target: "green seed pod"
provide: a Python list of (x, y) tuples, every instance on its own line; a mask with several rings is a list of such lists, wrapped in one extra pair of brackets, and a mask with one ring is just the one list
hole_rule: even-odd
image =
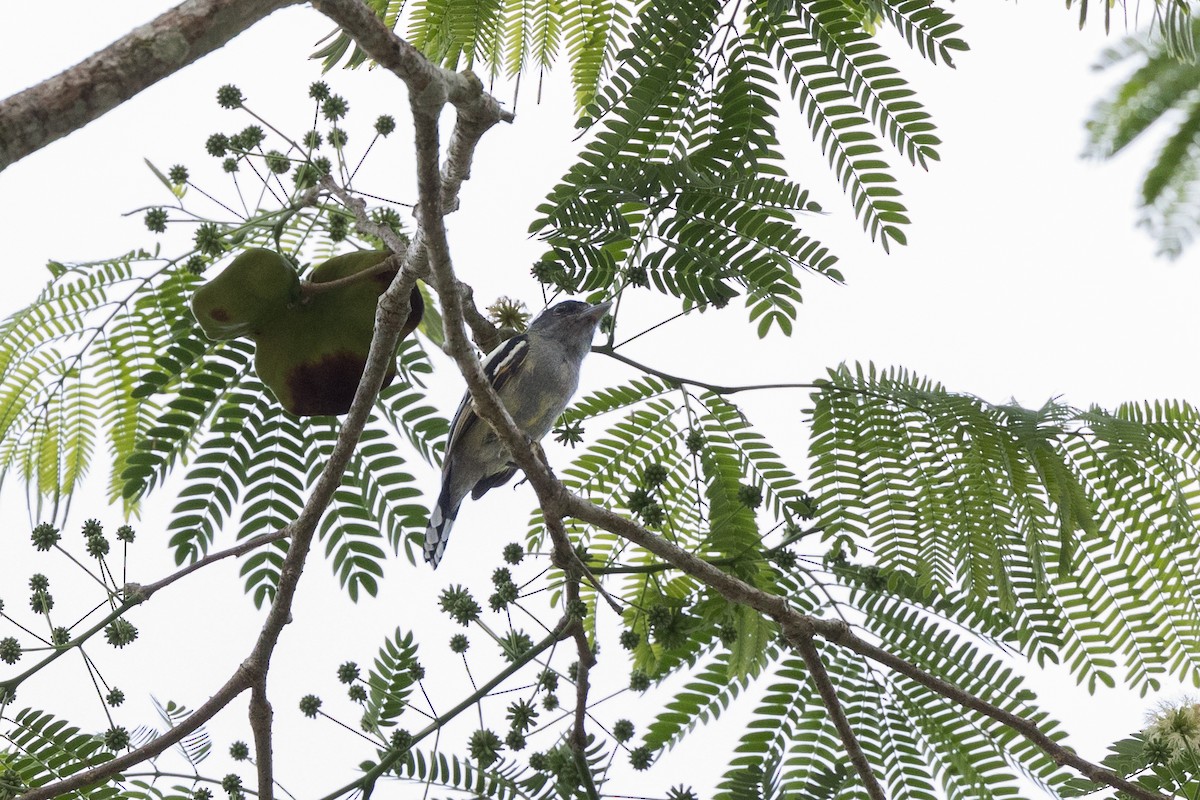
[(196, 290), (192, 300), (192, 311), (207, 337), (214, 340), (228, 339), (255, 334), (281, 315), (299, 297), (299, 278), (289, 262), (277, 253), (263, 249), (249, 249), (240, 254), (218, 275)]

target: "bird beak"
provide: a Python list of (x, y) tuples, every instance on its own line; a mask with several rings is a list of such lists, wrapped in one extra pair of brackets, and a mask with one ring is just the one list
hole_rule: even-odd
[(585, 317), (594, 323), (598, 323), (605, 315), (613, 305), (613, 301), (605, 301), (592, 307), (584, 313)]

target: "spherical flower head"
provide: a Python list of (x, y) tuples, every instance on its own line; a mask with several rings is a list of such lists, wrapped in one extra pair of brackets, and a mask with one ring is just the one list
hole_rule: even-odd
[(544, 772), (548, 770), (549, 764), (546, 754), (538, 752), (530, 754), (528, 763), (531, 769), (540, 772)]
[(308, 96), (313, 99), (319, 102), (326, 100), (330, 97), (330, 90), (327, 84), (321, 81), (311, 83), (308, 92)]
[(660, 463), (655, 463), (646, 466), (643, 471), (642, 482), (643, 486), (652, 489), (657, 487), (665, 482), (669, 476), (669, 471), (667, 467)]
[(568, 679), (574, 682), (578, 682), (579, 662), (575, 661), (570, 664), (567, 671)]
[(553, 430), (554, 440), (573, 447), (582, 441), (584, 429), (580, 420), (568, 420)]
[(230, 794), (240, 793), (242, 789), (242, 779), (234, 773), (229, 773), (222, 779), (221, 784), (223, 790)]
[(222, 168), (224, 172), (231, 174), (238, 172), (239, 168), (238, 163), (238, 159), (234, 157), (228, 157), (222, 163)]
[(323, 139), (320, 133), (315, 130), (310, 130), (305, 135), (303, 140), (304, 146), (310, 150), (314, 150), (320, 147), (323, 143)]
[(505, 744), (510, 750), (517, 751), (523, 750), (527, 743), (524, 735), (516, 731), (511, 731), (506, 735)]
[(136, 533), (132, 527), (128, 525), (121, 525), (115, 533), (118, 540), (126, 544), (134, 542), (136, 535)]
[(31, 610), (36, 614), (47, 614), (54, 608), (54, 601), (52, 595), (46, 591), (42, 590), (37, 590), (32, 593), (30, 599)]
[(550, 260), (544, 260), (536, 262), (531, 271), (534, 277), (542, 284), (567, 289), (567, 274), (564, 267), (560, 263)]
[(650, 688), (650, 678), (643, 670), (633, 670), (630, 675), (629, 687), (634, 691), (640, 692), (644, 692)]
[(497, 734), (488, 729), (478, 729), (470, 737), (468, 747), (471, 756), (478, 762), (480, 766), (486, 768), (496, 761), (503, 744)]
[(391, 749), (398, 751), (406, 751), (411, 747), (413, 738), (410, 732), (404, 729), (398, 729), (391, 734), (389, 741)]
[(321, 108), (321, 112), (325, 119), (332, 122), (339, 120), (345, 117), (349, 109), (348, 102), (341, 95), (332, 95), (322, 102)]
[(521, 563), (525, 554), (523, 547), (517, 543), (510, 543), (503, 548), (502, 555), (505, 562), (511, 565), (517, 565)]
[(203, 223), (197, 229), (194, 236), (194, 241), (197, 249), (203, 254), (211, 256), (220, 256), (225, 249), (222, 233), (216, 223)]
[(105, 628), (105, 636), (110, 645), (118, 648), (122, 648), (135, 641), (138, 635), (138, 629), (126, 620), (122, 619), (116, 619)]
[(656, 630), (670, 625), (674, 615), (672, 609), (664, 605), (656, 605), (647, 611), (647, 620), (649, 627)]
[(588, 607), (586, 602), (580, 599), (576, 599), (569, 603), (566, 610), (569, 615), (577, 619), (581, 619), (587, 616), (588, 612)]
[(521, 332), (527, 329), (531, 315), (525, 303), (519, 300), (505, 296), (502, 296), (486, 309), (488, 313), (489, 320), (498, 327), (511, 329), (517, 332)]
[(377, 118), (374, 127), (376, 133), (381, 136), (386, 137), (396, 130), (396, 123), (393, 117), (389, 115), (382, 115)]
[(649, 492), (642, 488), (637, 488), (630, 493), (626, 501), (626, 507), (634, 514), (640, 515), (643, 510), (653, 502), (652, 498)]
[(0, 659), (10, 665), (14, 664), (21, 658), (22, 652), (20, 645), (17, 639), (13, 637), (6, 637), (0, 640)]
[(86, 550), (90, 556), (97, 558), (101, 558), (109, 553), (110, 549), (110, 544), (106, 537), (100, 536), (89, 537), (86, 543)]
[(238, 740), (231, 744), (229, 752), (231, 758), (236, 761), (246, 761), (249, 757), (249, 749), (247, 744), (243, 741)]
[(44, 575), (39, 573), (33, 575), (29, 580), (30, 589), (34, 591), (43, 591), (48, 589), (48, 578)]
[(413, 679), (419, 681), (424, 679), (426, 674), (425, 668), (419, 663), (414, 663), (409, 668), (409, 672)]
[(533, 647), (533, 642), (529, 635), (521, 631), (513, 631), (501, 640), (500, 644), (505, 660), (511, 663), (515, 661), (521, 657)]
[(332, 164), (328, 158), (322, 156), (317, 158), (312, 161), (312, 165), (317, 173), (318, 177), (322, 177), (331, 173), (332, 169)]
[(636, 631), (630, 630), (625, 630), (620, 634), (619, 641), (622, 647), (628, 650), (632, 650), (637, 647), (640, 642), (641, 637)]
[(322, 702), (319, 697), (310, 694), (302, 698), (299, 704), (299, 708), (304, 715), (310, 718), (315, 718), (322, 704)]
[(168, 171), (168, 177), (171, 183), (175, 185), (179, 185), (186, 184), (189, 178), (189, 172), (185, 166), (176, 164)]
[(649, 746), (641, 746), (631, 751), (630, 756), (630, 763), (635, 770), (642, 771), (647, 769), (651, 766), (653, 759)]
[(51, 642), (53, 646), (61, 648), (67, 645), (70, 641), (70, 632), (66, 627), (58, 626), (53, 628), (51, 635)]
[(651, 502), (642, 508), (640, 515), (644, 524), (649, 527), (658, 527), (663, 523), (664, 517), (664, 511), (662, 506), (656, 502)]
[(1193, 762), (1200, 756), (1200, 707), (1191, 703), (1161, 710), (1153, 719), (1143, 733), (1146, 753), (1158, 761), (1167, 763), (1182, 760)]
[(647, 272), (644, 266), (639, 265), (630, 267), (625, 270), (625, 276), (629, 285), (635, 287), (644, 287), (648, 286), (648, 277)]
[(102, 525), (97, 519), (89, 518), (83, 523), (82, 532), (85, 537), (89, 538), (102, 535), (103, 531)]
[(557, 673), (551, 670), (547, 669), (540, 674), (538, 683), (540, 687), (552, 692), (557, 689), (559, 682), (559, 677)]
[(364, 686), (360, 684), (355, 684), (350, 686), (347, 693), (350, 700), (357, 703), (365, 702), (367, 698), (367, 692)]
[(328, 140), (333, 147), (340, 149), (345, 147), (348, 142), (348, 134), (342, 129), (335, 127), (329, 131)]
[(816, 515), (817, 509), (817, 503), (811, 496), (806, 493), (802, 493), (801, 497), (790, 504), (793, 510), (801, 519), (810, 520)]
[(37, 550), (42, 551), (46, 551), (58, 543), (61, 537), (58, 529), (48, 523), (41, 523), (34, 528), (31, 535), (32, 542)]
[(763, 496), (761, 488), (753, 484), (740, 484), (738, 492), (738, 499), (742, 504), (751, 509), (757, 509), (763, 503)]
[(239, 88), (232, 84), (228, 84), (219, 88), (217, 94), (217, 101), (220, 107), (227, 109), (233, 109), (241, 107), (244, 102), (243, 94)]
[(463, 634), (456, 634), (450, 638), (450, 649), (457, 654), (463, 654), (469, 649), (469, 641), (467, 636)]
[(0, 798), (12, 798), (20, 796), (29, 788), (24, 779), (16, 772), (9, 768), (0, 768)]
[(354, 662), (348, 661), (339, 666), (337, 673), (338, 680), (342, 683), (346, 684), (350, 684), (357, 680), (361, 674), (360, 667)]
[(556, 695), (551, 693), (545, 695), (542, 702), (544, 708), (549, 711), (555, 711), (559, 706), (559, 701)]
[(616, 740), (621, 743), (627, 742), (633, 738), (635, 731), (633, 723), (627, 719), (620, 719), (615, 722), (612, 729), (613, 735)]
[(328, 230), (330, 238), (333, 242), (342, 242), (347, 236), (349, 228), (349, 221), (347, 217), (341, 214), (334, 214), (329, 217), (329, 225)]
[(265, 139), (265, 133), (261, 127), (256, 125), (250, 125), (241, 131), (237, 136), (239, 147), (244, 150), (252, 150), (262, 143)]
[(193, 800), (213, 800), (213, 793), (207, 788), (198, 788), (193, 790), (192, 795)]
[(510, 729), (517, 731), (524, 731), (531, 727), (540, 714), (530, 701), (526, 699), (521, 699), (510, 703), (506, 711), (506, 716), (510, 724)]
[(705, 437), (701, 431), (694, 429), (690, 429), (686, 436), (685, 443), (688, 450), (694, 454), (703, 449), (705, 442)]
[(678, 787), (672, 787), (667, 794), (667, 800), (699, 800), (698, 797), (691, 787), (685, 787), (681, 785)]
[(738, 635), (736, 627), (729, 625), (723, 625), (718, 630), (718, 637), (723, 644), (728, 647), (733, 645), (737, 641)]
[(111, 707), (118, 707), (124, 703), (125, 699), (125, 695), (119, 688), (113, 687), (108, 692), (105, 699), (106, 703)]
[(129, 745), (130, 739), (129, 732), (124, 727), (116, 726), (109, 729), (104, 735), (104, 744), (107, 749), (116, 752), (124, 749)]
[(469, 592), (461, 586), (456, 586), (444, 590), (440, 596), (439, 601), (442, 611), (461, 625), (465, 626), (478, 619), (482, 609), (473, 599)]
[(148, 210), (144, 218), (144, 223), (149, 231), (156, 233), (161, 233), (165, 232), (168, 219), (168, 215), (166, 210), (162, 208), (153, 208)]
[(271, 150), (266, 155), (265, 160), (267, 168), (274, 174), (284, 174), (288, 172), (291, 166), (290, 160), (281, 152), (277, 150)]
[(218, 158), (222, 158), (226, 156), (229, 148), (229, 140), (227, 135), (216, 133), (207, 138), (206, 145), (206, 151), (212, 156)]
[(785, 549), (776, 552), (772, 554), (771, 560), (783, 570), (787, 571), (793, 569), (797, 562), (797, 555), (789, 550)]
[(407, 236), (403, 234), (403, 222), (398, 212), (394, 209), (387, 207), (375, 209), (371, 212), (370, 217), (376, 223), (390, 228), (396, 233), (401, 235), (407, 242)]

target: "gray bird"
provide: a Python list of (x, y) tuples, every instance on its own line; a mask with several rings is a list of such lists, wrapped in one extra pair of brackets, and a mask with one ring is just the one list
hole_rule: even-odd
[[(486, 356), (482, 363), (486, 375), (514, 421), (531, 441), (539, 441), (549, 432), (577, 389), (582, 361), (589, 351), (598, 324), (612, 305), (611, 301), (593, 305), (577, 301), (565, 301), (543, 311), (530, 325), (526, 332), (506, 341)], [(461, 503), (469, 492), (476, 501), (491, 489), (507, 483), (518, 470), (507, 449), (488, 424), (476, 416), (468, 390), (452, 421), (442, 472), (442, 485), (437, 503), (432, 510), (424, 542), (424, 557), (435, 569), (440, 562)]]

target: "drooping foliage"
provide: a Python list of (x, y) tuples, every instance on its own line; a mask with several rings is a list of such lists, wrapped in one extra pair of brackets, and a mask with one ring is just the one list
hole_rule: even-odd
[[(1128, 37), (1103, 53), (1096, 69), (1113, 70), (1132, 66), (1132, 72), (1115, 86), (1106, 97), (1096, 104), (1086, 124), (1088, 138), (1087, 155), (1098, 158), (1112, 158), (1153, 131), (1171, 130), (1146, 173), (1141, 186), (1139, 226), (1144, 227), (1156, 243), (1159, 253), (1174, 258), (1182, 254), (1195, 238), (1200, 218), (1200, 167), (1196, 149), (1200, 138), (1200, 67), (1193, 55), (1200, 32), (1200, 20), (1191, 20), (1175, 39), (1148, 32)], [(1177, 44), (1185, 41), (1191, 52), (1180, 52)]]

